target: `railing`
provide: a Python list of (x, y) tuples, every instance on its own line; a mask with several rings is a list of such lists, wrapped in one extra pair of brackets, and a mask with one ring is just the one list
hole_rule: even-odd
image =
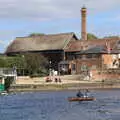
[(9, 75), (7, 76), (13, 76), (17, 75), (17, 74), (16, 70), (15, 70), (11, 68), (0, 68), (0, 75), (5, 76)]

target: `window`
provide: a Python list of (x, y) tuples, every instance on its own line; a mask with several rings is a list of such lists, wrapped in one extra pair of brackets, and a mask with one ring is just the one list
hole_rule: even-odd
[(98, 67), (96, 65), (92, 65), (91, 68), (92, 69), (96, 69)]
[(81, 71), (87, 71), (88, 70), (88, 66), (86, 65), (81, 65)]
[(82, 55), (82, 59), (85, 60), (86, 59), (86, 55)]
[(92, 54), (88, 54), (87, 53), (86, 58), (92, 58)]
[(100, 54), (92, 54), (92, 58), (99, 58), (100, 56)]
[(73, 55), (69, 55), (68, 57), (67, 55), (68, 60), (74, 60), (75, 58), (75, 56)]
[(73, 70), (77, 69), (75, 68), (75, 64), (72, 64), (72, 70)]
[(77, 55), (77, 57), (76, 55), (77, 59), (81, 59), (82, 57), (82, 55)]

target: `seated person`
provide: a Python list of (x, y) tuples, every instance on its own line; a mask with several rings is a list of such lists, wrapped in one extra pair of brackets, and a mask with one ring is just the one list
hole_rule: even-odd
[(85, 93), (85, 97), (90, 97), (90, 93), (88, 89), (86, 89)]
[(80, 89), (76, 95), (78, 97), (82, 97), (85, 96), (81, 93)]

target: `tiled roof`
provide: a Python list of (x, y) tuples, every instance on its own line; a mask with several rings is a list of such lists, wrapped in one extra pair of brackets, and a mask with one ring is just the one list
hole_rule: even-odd
[(78, 54), (87, 54), (96, 53), (94, 54), (99, 53), (107, 53), (107, 51), (105, 47), (106, 46), (96, 46), (91, 48), (90, 48), (86, 50), (80, 50), (82, 51), (75, 53)]
[(112, 48), (110, 49), (114, 48), (114, 47), (116, 43), (116, 42), (120, 40), (119, 38), (113, 38), (115, 39), (111, 38), (105, 38), (103, 39), (88, 40), (83, 40), (73, 41), (69, 42), (68, 47), (66, 47), (65, 51), (68, 52), (73, 52), (77, 51), (86, 50), (96, 46), (106, 46), (107, 48), (106, 44), (110, 44), (108, 45)]

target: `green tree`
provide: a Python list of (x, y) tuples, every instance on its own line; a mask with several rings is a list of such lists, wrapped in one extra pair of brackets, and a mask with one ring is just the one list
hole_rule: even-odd
[(0, 68), (10, 68), (17, 67), (15, 68), (20, 69), (24, 68), (24, 64), (25, 62), (23, 58), (23, 56), (22, 58), (20, 54), (19, 56), (10, 57), (6, 56), (0, 56)]
[(7, 67), (7, 64), (6, 57), (0, 56), (0, 67), (2, 68)]
[(120, 37), (118, 36), (106, 36), (103, 38), (111, 38), (118, 39)]
[(46, 34), (42, 33), (31, 33), (31, 34), (27, 36), (31, 37), (36, 36), (41, 36)]
[(24, 59), (20, 56), (16, 56), (14, 57), (6, 57), (6, 67), (10, 67), (11, 68), (15, 66), (18, 68), (23, 68), (24, 66)]
[(25, 62), (24, 66), (27, 71), (28, 71), (29, 75), (33, 75), (38, 74), (40, 75), (47, 74), (47, 70), (48, 62), (46, 58), (40, 54), (36, 53), (38, 54), (34, 53), (26, 53), (25, 55), (24, 53), (24, 58)]
[(40, 76), (48, 74), (48, 67), (49, 63), (48, 63), (47, 59), (40, 54), (36, 53), (38, 54), (34, 53), (27, 53), (23, 55), (18, 55), (13, 57), (1, 56), (0, 57), (0, 67), (5, 68), (11, 68), (16, 67), (19, 72), (19, 74), (22, 74), (23, 70), (24, 70), (25, 75), (33, 75), (38, 74)]
[(95, 35), (91, 33), (87, 33), (87, 40), (89, 40), (98, 39)]

